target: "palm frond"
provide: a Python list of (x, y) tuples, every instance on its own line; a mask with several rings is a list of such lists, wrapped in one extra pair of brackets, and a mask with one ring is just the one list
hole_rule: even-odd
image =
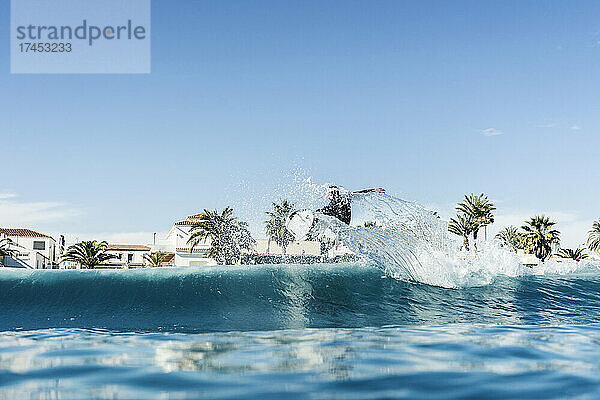
[(159, 252), (161, 251), (149, 254), (144, 254), (143, 259), (148, 263), (149, 267), (161, 267), (163, 264), (166, 258), (166, 254), (162, 252)]
[(114, 258), (117, 256), (107, 253), (108, 245), (106, 241), (99, 242), (95, 241), (83, 241), (68, 247), (65, 253), (61, 258), (61, 260), (66, 261), (75, 262), (83, 268), (93, 269), (100, 264)]
[(525, 241), (527, 250), (531, 251), (535, 256), (543, 262), (552, 254), (552, 248), (558, 246), (560, 243), (560, 233), (557, 229), (552, 229), (555, 224), (555, 222), (550, 221), (549, 217), (543, 215), (539, 215), (530, 218), (521, 228), (524, 232)]
[(560, 257), (574, 260), (575, 261), (580, 261), (586, 258), (588, 258), (588, 256), (582, 248), (578, 248), (574, 250), (572, 249), (567, 248), (563, 249), (560, 249), (557, 254)]
[(220, 213), (216, 210), (213, 211), (205, 209), (198, 222), (193, 225), (190, 231), (191, 233), (188, 242), (191, 251), (203, 242), (210, 239), (210, 247), (208, 253), (209, 257), (215, 259), (218, 264), (234, 264), (238, 262), (241, 256), (242, 250), (251, 250), (255, 242), (249, 232), (247, 223), (238, 220), (233, 214), (233, 208), (227, 207)]
[(265, 231), (270, 240), (274, 240), (282, 249), (285, 256), (287, 246), (294, 240), (294, 236), (287, 228), (286, 224), (290, 216), (294, 211), (294, 204), (285, 199), (280, 199), (279, 203), (272, 203), (272, 209), (266, 212), (269, 219), (265, 221)]
[(469, 235), (476, 229), (476, 225), (470, 215), (458, 213), (457, 218), (451, 218), (448, 225), (448, 231), (462, 237), (463, 239), (463, 247), (467, 250), (469, 250)]
[(525, 245), (525, 239), (522, 233), (520, 233), (516, 227), (512, 226), (508, 226), (501, 230), (495, 237), (496, 239), (500, 241), (501, 246), (511, 248), (514, 252), (520, 249), (524, 249)]
[(479, 196), (472, 193), (469, 196), (465, 195), (463, 200), (457, 204), (456, 209), (458, 213), (470, 216), (475, 226), (472, 232), (474, 239), (477, 239), (477, 235), (480, 227), (484, 227), (494, 222), (494, 217), (493, 213), (496, 209), (494, 205), (489, 201), (487, 196), (482, 193)]
[(598, 220), (593, 223), (592, 228), (589, 232), (589, 235), (587, 240), (587, 244), (588, 248), (592, 251), (596, 251), (596, 252), (600, 250), (600, 220)]

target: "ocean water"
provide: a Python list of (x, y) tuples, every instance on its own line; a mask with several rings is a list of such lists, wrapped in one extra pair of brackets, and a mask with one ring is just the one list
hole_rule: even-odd
[(0, 399), (69, 399), (262, 398), (369, 399), (404, 398), (485, 399), (596, 398), (600, 397), (600, 277), (594, 262), (558, 267), (542, 275), (524, 274), (512, 276), (498, 275), (488, 284), (446, 288), (391, 277), (385, 270), (366, 263), (299, 265), (275, 265), (99, 271), (95, 270), (43, 271), (0, 269)]
[[(353, 198), (353, 227), (319, 214), (316, 229), (323, 236), (338, 237), (360, 258), (358, 262), (341, 264), (229, 266), (127, 270), (22, 270), (0, 269), (0, 399), (200, 399), (308, 399), (600, 399), (600, 262), (548, 262), (532, 268), (521, 265), (517, 256), (490, 240), (477, 243), (477, 251), (461, 252), (459, 239), (448, 234), (447, 224), (422, 206), (383, 194), (365, 194)], [(361, 227), (360, 219), (376, 222), (377, 227)]]

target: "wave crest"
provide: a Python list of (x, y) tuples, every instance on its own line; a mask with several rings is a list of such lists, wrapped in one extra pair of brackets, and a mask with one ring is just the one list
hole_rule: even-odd
[(353, 208), (358, 210), (358, 222), (367, 221), (377, 222), (375, 227), (348, 226), (331, 217), (325, 217), (326, 227), (336, 233), (351, 250), (362, 257), (364, 261), (385, 271), (388, 276), (399, 279), (447, 288), (457, 288), (487, 285), (493, 283), (498, 276), (513, 277), (535, 275), (566, 275), (575, 273), (596, 272), (600, 271), (600, 262), (592, 260), (579, 262), (550, 260), (532, 268), (522, 265), (518, 256), (513, 252), (500, 246), (496, 240), (478, 240), (476, 250), (461, 251), (461, 239), (448, 232), (448, 224), (432, 212), (417, 203), (402, 200), (386, 194), (369, 194), (355, 196)]

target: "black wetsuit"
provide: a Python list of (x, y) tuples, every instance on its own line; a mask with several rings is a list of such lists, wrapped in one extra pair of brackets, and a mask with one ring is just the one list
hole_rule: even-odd
[(339, 192), (334, 194), (328, 205), (318, 211), (326, 215), (332, 216), (349, 225), (351, 221), (351, 211), (350, 196), (347, 194), (340, 194)]

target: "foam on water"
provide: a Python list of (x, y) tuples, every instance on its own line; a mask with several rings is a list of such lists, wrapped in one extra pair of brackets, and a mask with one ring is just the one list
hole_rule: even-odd
[[(331, 217), (321, 215), (321, 230), (330, 230), (341, 237), (345, 244), (368, 263), (385, 271), (390, 277), (447, 288), (455, 288), (477, 286), (491, 284), (495, 278), (502, 276), (513, 277), (532, 275), (562, 275), (578, 273), (594, 273), (600, 271), (600, 263), (591, 260), (580, 262), (571, 261), (559, 262), (551, 260), (533, 268), (522, 265), (518, 256), (513, 252), (500, 246), (496, 240), (479, 240), (475, 249), (468, 251), (461, 250), (462, 239), (448, 232), (448, 224), (437, 216), (435, 212), (426, 209), (417, 203), (402, 200), (386, 194), (368, 193), (353, 196), (353, 212), (359, 214), (359, 224), (355, 222), (353, 226), (348, 226)], [(377, 226), (373, 227), (356, 226), (367, 220), (376, 222)]]

